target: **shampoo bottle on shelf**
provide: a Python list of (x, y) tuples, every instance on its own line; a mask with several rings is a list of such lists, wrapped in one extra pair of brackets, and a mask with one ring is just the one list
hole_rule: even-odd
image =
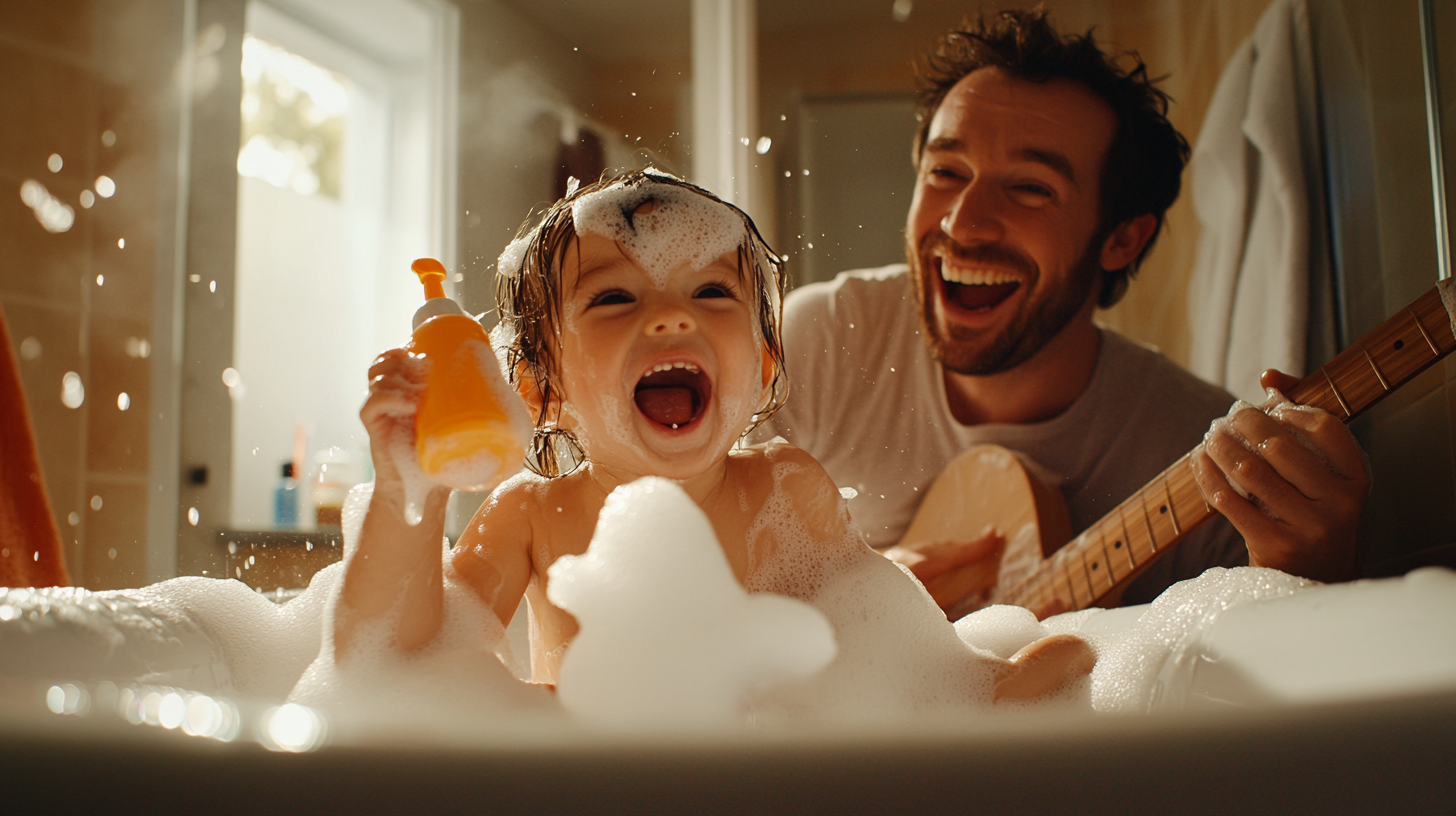
[(274, 492), (274, 508), (273, 521), (275, 529), (291, 529), (297, 526), (298, 518), (298, 481), (295, 475), (293, 462), (287, 461), (282, 464), (280, 481)]
[(430, 479), (458, 490), (488, 490), (520, 466), (530, 427), (523, 402), (512, 392), (501, 375), (484, 328), (446, 296), (443, 287), (446, 269), (435, 259), (421, 258), (411, 265), (424, 287), (427, 302), (414, 313), (413, 335), (405, 349), (424, 358), (428, 366), (425, 388), (416, 413), (416, 446), (421, 469)]

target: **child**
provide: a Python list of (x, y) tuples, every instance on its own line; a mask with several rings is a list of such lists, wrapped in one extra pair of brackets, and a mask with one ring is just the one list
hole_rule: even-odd
[[(708, 517), (737, 580), (751, 591), (772, 591), (813, 601), (836, 565), (871, 559), (882, 578), (918, 590), (903, 573), (865, 547), (850, 522), (837, 488), (812, 456), (785, 444), (741, 448), (739, 439), (780, 404), (786, 393), (778, 331), (782, 263), (766, 246), (745, 214), (698, 187), (650, 170), (575, 189), (548, 211), (539, 227), (504, 253), (498, 288), (501, 324), (492, 335), (510, 380), (533, 414), (536, 430), (526, 471), (500, 485), (475, 515), (448, 558), (456, 574), (507, 624), (525, 595), (532, 615), (531, 667), (534, 681), (552, 684), (578, 623), (547, 599), (547, 569), (558, 557), (585, 553), (604, 502), (613, 488), (650, 475), (676, 480)], [(437, 637), (443, 616), (441, 541), (447, 488), (431, 489), (420, 525), (406, 524), (401, 472), (386, 441), (411, 423), (421, 379), (418, 364), (399, 349), (380, 356), (370, 371), (370, 394), (360, 414), (374, 444), (375, 487), (335, 613), (335, 655), (345, 657), (359, 623), (390, 611), (399, 615), (395, 642), (405, 653), (419, 650)], [(1075, 637), (1042, 638), (1011, 661), (964, 650), (973, 670), (994, 672), (997, 697), (1031, 697), (1091, 670), (1091, 651)]]

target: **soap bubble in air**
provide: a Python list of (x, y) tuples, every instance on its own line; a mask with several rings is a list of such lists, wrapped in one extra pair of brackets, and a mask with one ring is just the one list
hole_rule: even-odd
[(66, 407), (73, 409), (79, 408), (83, 404), (86, 392), (80, 376), (76, 372), (67, 371), (63, 376), (61, 400)]
[(222, 380), (229, 390), (229, 395), (232, 399), (237, 400), (242, 399), (246, 394), (246, 387), (239, 372), (232, 367), (224, 368), (222, 375)]
[(56, 198), (39, 182), (32, 179), (22, 183), (20, 194), (22, 201), (31, 208), (36, 218), (47, 231), (53, 233), (62, 233), (68, 231), (75, 223), (75, 214), (73, 208)]

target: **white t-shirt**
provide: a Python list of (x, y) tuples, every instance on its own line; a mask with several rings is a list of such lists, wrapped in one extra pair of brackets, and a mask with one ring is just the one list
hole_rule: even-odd
[[(894, 545), (908, 527), (925, 491), (947, 463), (972, 444), (992, 443), (1020, 452), (1060, 479), (1075, 533), (1087, 528), (1200, 442), (1212, 419), (1225, 414), (1234, 397), (1198, 379), (1158, 353), (1105, 328), (1096, 369), (1086, 391), (1061, 415), (1042, 423), (962, 425), (950, 414), (941, 370), (924, 340), (907, 268), (903, 264), (841, 274), (832, 281), (797, 288), (785, 301), (784, 338), (790, 393), (786, 405), (753, 436), (757, 442), (779, 435), (816, 456), (839, 486), (858, 491), (848, 508), (873, 547)], [(1247, 553), (1238, 533), (1221, 516), (1199, 527), (1128, 587), (1124, 603), (1148, 602), (1171, 583), (1198, 575), (1207, 567), (1247, 564)]]

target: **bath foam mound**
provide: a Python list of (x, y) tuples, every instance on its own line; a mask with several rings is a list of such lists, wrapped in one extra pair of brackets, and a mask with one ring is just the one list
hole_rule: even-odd
[[(991, 708), (997, 656), (962, 639), (924, 588), (904, 569), (869, 549), (848, 517), (846, 501), (836, 490), (827, 487), (821, 495), (799, 499), (808, 505), (799, 507), (785, 485), (800, 475), (801, 467), (793, 462), (779, 461), (773, 467), (774, 487), (748, 532), (751, 541), (767, 530), (778, 543), (778, 552), (746, 581), (749, 591), (776, 593), (806, 601), (822, 612), (832, 625), (839, 648), (837, 659), (824, 671), (799, 683), (787, 684), (762, 695), (754, 703), (760, 721), (784, 720), (793, 722), (896, 721), (911, 717), (984, 711)], [(801, 519), (838, 513), (843, 536), (839, 541), (816, 541)], [(1057, 701), (1085, 699), (1086, 677), (1076, 686), (1054, 696)], [(772, 444), (765, 449), (771, 459), (780, 455)]]
[[(747, 240), (746, 225), (742, 217), (726, 206), (678, 185), (664, 183), (640, 182), (635, 184), (619, 183), (577, 199), (572, 206), (573, 221), (578, 232), (596, 234), (618, 242), (649, 275), (655, 286), (662, 287), (671, 271), (686, 264), (699, 270), (721, 256), (735, 251)], [(637, 209), (651, 200), (658, 206), (650, 213), (636, 214)]]
[(660, 478), (646, 478), (617, 488), (607, 499), (587, 554), (559, 558), (549, 569), (548, 593), (551, 601), (575, 615), (581, 627), (562, 663), (558, 684), (559, 698), (569, 711), (586, 719), (630, 726), (740, 723), (752, 693), (817, 673), (835, 657), (835, 637), (823, 615), (804, 602), (772, 595), (749, 595), (736, 580), (706, 516), (676, 483)]
[(176, 686), (199, 692), (282, 699), (318, 653), (323, 604), (341, 573), (341, 564), (319, 571), (304, 594), (281, 606), (236, 581), (184, 576), (136, 590), (97, 592), (68, 588), (0, 590), (0, 676), (13, 680), (123, 681)]

